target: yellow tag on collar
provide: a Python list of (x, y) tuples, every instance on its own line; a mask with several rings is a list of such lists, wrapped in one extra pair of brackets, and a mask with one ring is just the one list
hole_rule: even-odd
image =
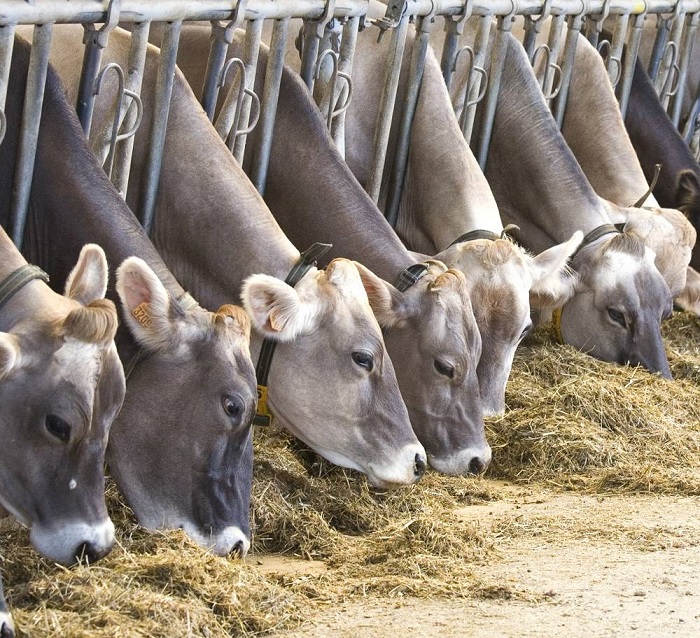
[(152, 319), (149, 313), (149, 303), (144, 301), (132, 310), (132, 314), (137, 321), (145, 328), (151, 327), (153, 323)]
[(267, 386), (261, 385), (257, 385), (257, 407), (256, 414), (254, 418), (254, 425), (266, 426), (270, 425), (273, 416), (268, 407), (267, 402), (268, 389)]
[(561, 328), (561, 323), (563, 307), (559, 307), (552, 311), (552, 323), (554, 330), (555, 334), (555, 338), (558, 343), (563, 344), (563, 340)]

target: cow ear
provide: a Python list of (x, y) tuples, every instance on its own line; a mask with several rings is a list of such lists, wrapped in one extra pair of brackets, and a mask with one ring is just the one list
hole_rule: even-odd
[(4, 332), (0, 332), (0, 382), (11, 375), (13, 371), (17, 369), (20, 365), (21, 359), (21, 354), (18, 340), (16, 336)]
[(673, 301), (685, 311), (700, 316), (700, 273), (691, 267), (687, 267), (687, 272), (685, 286), (680, 296)]
[(700, 198), (700, 179), (692, 170), (686, 169), (679, 173), (676, 187), (675, 200), (677, 209), (685, 213), (690, 213), (692, 208)]
[(108, 278), (108, 265), (103, 249), (95, 244), (87, 244), (82, 249), (76, 265), (67, 278), (64, 295), (75, 300), (83, 305), (87, 305), (94, 300), (104, 298), (106, 293)]
[[(241, 294), (242, 302), (255, 327), (267, 336), (280, 341), (290, 341), (302, 334), (313, 331), (318, 326), (321, 309), (321, 303), (316, 299), (302, 300), (295, 288), (276, 278), (265, 274), (256, 274), (247, 278), (244, 282)], [(316, 293), (321, 294), (317, 286)]]
[(150, 267), (138, 257), (129, 257), (120, 266), (117, 271), (116, 289), (122, 303), (126, 322), (135, 339), (143, 346), (153, 350), (162, 348), (176, 334), (176, 326), (171, 313), (171, 303), (169, 295), (162, 283)]
[(568, 267), (568, 261), (580, 244), (583, 238), (583, 233), (577, 230), (568, 241), (554, 246), (546, 250), (529, 260), (529, 265), (532, 282), (530, 293), (531, 306), (535, 308), (546, 308), (559, 306), (564, 303), (574, 294), (577, 278)]
[(392, 285), (376, 275), (362, 264), (354, 262), (359, 274), (373, 312), (381, 327), (393, 327), (398, 325), (405, 319), (407, 312), (405, 300), (405, 295)]

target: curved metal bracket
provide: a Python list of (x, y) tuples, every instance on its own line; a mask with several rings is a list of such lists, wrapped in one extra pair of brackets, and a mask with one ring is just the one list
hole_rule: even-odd
[[(219, 88), (223, 88), (230, 69), (235, 66), (240, 75), (240, 86), (236, 102), (236, 107), (234, 120), (226, 137), (229, 141), (229, 148), (232, 148), (236, 138), (241, 135), (246, 135), (252, 132), (257, 125), (260, 115), (260, 100), (256, 93), (252, 90), (246, 87), (247, 74), (244, 62), (239, 58), (230, 58), (222, 70), (219, 82)], [(246, 129), (239, 130), (240, 118), (242, 110), (243, 99), (247, 94), (252, 100), (251, 112), (256, 112), (254, 116)], [(218, 123), (223, 114), (220, 114), (215, 125), (218, 131)], [(235, 84), (232, 83), (229, 93), (234, 90)], [(224, 102), (229, 104), (229, 95)]]
[(229, 46), (233, 41), (235, 31), (245, 19), (245, 15), (247, 7), (247, 0), (238, 0), (234, 9), (232, 19), (224, 26), (219, 20), (211, 20), (212, 29), (215, 34), (221, 36)]
[[(115, 156), (115, 148), (117, 143), (133, 136), (136, 132), (141, 123), (143, 115), (143, 106), (139, 95), (132, 91), (125, 89), (125, 84), (124, 73), (121, 67), (116, 63), (110, 63), (104, 67), (95, 80), (94, 96), (98, 96), (101, 90), (104, 78), (109, 71), (114, 70), (117, 76), (117, 98), (112, 131), (109, 140), (109, 151), (105, 162), (109, 166), (105, 170), (111, 180)], [(122, 120), (122, 103), (125, 97), (131, 97), (137, 109), (137, 114), (135, 122), (131, 129), (120, 134), (119, 130)]]
[[(615, 89), (622, 76), (622, 62), (620, 57), (610, 55), (613, 46), (609, 40), (603, 40), (598, 43), (597, 49), (602, 58), (605, 60), (611, 84)], [(607, 49), (607, 55), (603, 54), (604, 49)], [(613, 75), (612, 71), (613, 67), (615, 71)]]
[[(488, 74), (484, 68), (476, 66), (475, 61), (475, 54), (473, 50), (470, 46), (465, 46), (457, 51), (452, 68), (453, 73), (455, 72), (461, 55), (465, 53), (468, 57), (468, 70), (464, 93), (464, 104), (459, 121), (460, 127), (464, 135), (466, 130), (467, 120), (467, 112), (470, 107), (475, 105), (482, 101), (486, 94), (488, 83)], [(470, 101), (469, 96), (474, 85), (475, 75), (481, 76), (482, 80), (478, 95)]]
[[(319, 57), (316, 67), (315, 74), (315, 79), (318, 80), (321, 74), (323, 64), (326, 57), (330, 57), (332, 61), (332, 71), (330, 80), (328, 84), (331, 93), (328, 102), (328, 109), (326, 117), (327, 126), (330, 130), (333, 119), (348, 109), (351, 101), (353, 88), (351, 77), (347, 74), (339, 71), (339, 55), (331, 49), (326, 49)], [(336, 109), (334, 104), (335, 96), (335, 90), (337, 83), (339, 77), (346, 81), (348, 87), (348, 91), (346, 99), (340, 107)]]
[(607, 18), (609, 16), (612, 0), (605, 0), (600, 14), (590, 16), (595, 23), (595, 28), (597, 33), (600, 34), (602, 31), (604, 22)]
[(380, 43), (386, 31), (397, 27), (400, 23), (408, 9), (408, 0), (391, 0), (387, 6), (385, 14), (381, 19), (373, 20), (370, 22), (380, 29), (377, 42)]
[(526, 29), (534, 29), (535, 33), (540, 34), (542, 26), (544, 22), (551, 14), (552, 4), (553, 0), (545, 0), (545, 2), (538, 17), (534, 18), (529, 15), (525, 16)]
[(664, 53), (662, 59), (666, 57), (667, 53), (671, 51), (668, 73), (661, 87), (659, 96), (662, 100), (667, 97), (672, 97), (677, 93), (680, 83), (680, 67), (678, 63), (679, 52), (677, 44), (672, 41), (668, 41), (664, 49)]
[(463, 12), (457, 16), (445, 16), (445, 31), (453, 30), (456, 35), (461, 36), (464, 32), (464, 26), (466, 22), (471, 16), (473, 14), (474, 2), (476, 0), (466, 0)]
[[(533, 54), (532, 64), (534, 69), (536, 64), (538, 55), (542, 52), (546, 53), (545, 61), (546, 63), (545, 70), (540, 87), (546, 100), (554, 99), (559, 93), (561, 89), (563, 80), (563, 73), (561, 67), (551, 60), (552, 54), (551, 47), (547, 44), (540, 44), (535, 50)], [(547, 80), (550, 76), (550, 69), (554, 74), (552, 82), (552, 87), (548, 93), (544, 93)]]
[(93, 23), (84, 24), (83, 27), (85, 31), (83, 42), (86, 45), (90, 40), (101, 49), (107, 47), (109, 35), (119, 23), (122, 0), (110, 0), (107, 10), (107, 18), (100, 30), (96, 30)]

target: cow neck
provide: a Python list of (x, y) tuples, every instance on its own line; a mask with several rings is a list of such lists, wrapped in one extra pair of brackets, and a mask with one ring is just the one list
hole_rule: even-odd
[[(503, 228), (498, 207), (485, 176), (462, 134), (435, 55), (430, 50), (426, 57), (422, 83), (412, 127), (407, 172), (397, 226), (397, 230), (410, 249), (429, 254), (440, 252), (456, 237), (473, 230), (484, 229), (499, 234)], [(398, 98), (397, 104), (403, 104)]]
[(603, 60), (597, 51), (583, 36), (579, 36), (576, 55), (576, 66), (572, 75), (562, 133), (592, 187), (600, 196), (621, 206), (641, 206), (631, 202), (637, 202), (647, 188), (647, 180), (622, 119), (618, 101), (610, 84)]
[[(273, 356), (277, 342), (270, 338), (265, 338), (262, 342), (256, 367), (257, 389), (258, 402), (253, 424), (261, 426), (269, 425), (273, 416), (267, 404), (267, 384)], [(302, 252), (298, 260), (285, 279), (285, 283), (293, 287), (298, 283), (311, 268), (315, 266), (317, 260), (332, 248), (331, 244), (315, 243), (309, 248)]]
[(305, 245), (314, 240), (333, 241), (333, 250), (328, 254), (328, 258), (341, 256), (359, 261), (385, 280), (393, 281), (400, 272), (415, 261), (371, 199), (362, 188), (338, 153), (326, 129), (322, 118), (301, 81), (286, 67), (282, 76), (281, 99), (278, 109), (265, 198), (281, 227), (295, 245)]
[(539, 86), (522, 47), (514, 38), (509, 38), (507, 56), (497, 109), (486, 172), (505, 221), (516, 223), (520, 228), (524, 243), (531, 249), (538, 252), (569, 239), (576, 230), (586, 233), (610, 221), (602, 205), (565, 142), (542, 96)]
[(0, 281), (0, 310), (4, 307), (7, 302), (27, 284), (34, 280), (40, 280), (49, 283), (49, 277), (45, 272), (35, 265), (25, 264)]

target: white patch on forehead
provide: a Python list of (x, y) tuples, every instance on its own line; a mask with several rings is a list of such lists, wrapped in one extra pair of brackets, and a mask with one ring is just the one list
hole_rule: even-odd
[(648, 247), (645, 250), (645, 255), (643, 260), (630, 254), (612, 250), (606, 252), (605, 259), (602, 263), (603, 267), (598, 270), (597, 277), (597, 283), (605, 289), (615, 287), (622, 284), (631, 283), (632, 278), (644, 268), (653, 267), (655, 255)]
[(89, 343), (69, 337), (67, 337), (62, 347), (58, 349), (54, 355), (55, 360), (65, 379), (78, 388), (93, 388), (99, 370), (102, 345)]

